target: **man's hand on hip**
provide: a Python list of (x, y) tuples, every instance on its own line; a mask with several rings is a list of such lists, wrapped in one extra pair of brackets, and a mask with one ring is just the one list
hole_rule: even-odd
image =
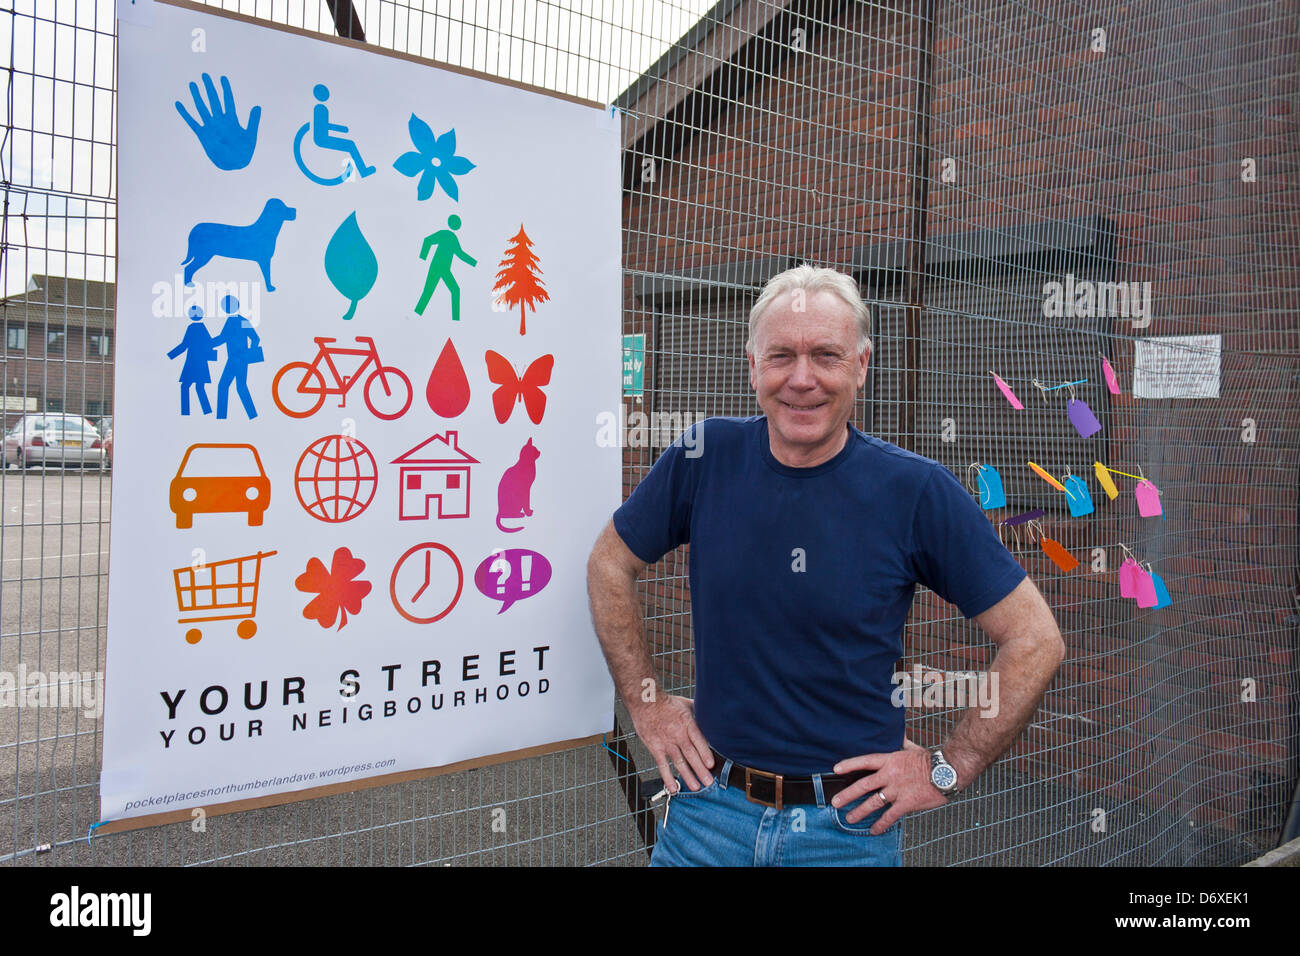
[(847, 823), (856, 823), (888, 804), (886, 812), (870, 829), (871, 835), (880, 835), (907, 813), (943, 806), (949, 800), (932, 784), (930, 752), (905, 738), (903, 748), (897, 752), (868, 754), (841, 760), (833, 769), (836, 774), (864, 770), (875, 771), (855, 782), (832, 798), (831, 803), (838, 809), (869, 793), (873, 795), (844, 817)]
[(636, 732), (653, 757), (666, 787), (675, 792), (676, 784), (669, 763), (675, 765), (687, 787), (694, 791), (711, 784), (713, 779), (709, 771), (713, 761), (710, 746), (694, 720), (694, 700), (674, 695), (662, 695), (655, 702), (642, 704), (634, 711), (630, 710)]

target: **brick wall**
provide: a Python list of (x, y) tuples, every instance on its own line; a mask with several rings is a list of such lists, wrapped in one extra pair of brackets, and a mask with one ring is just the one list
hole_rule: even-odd
[[(114, 355), (112, 334), (70, 326), (65, 333), (62, 326), (51, 321), (48, 330), (60, 333), (62, 347), (47, 351), (47, 326), (36, 322), (27, 326), (27, 340), (25, 349), (6, 349), (0, 353), (0, 373), (4, 376), (4, 397), (19, 400), (25, 397), (35, 399), (37, 411), (54, 410), (91, 417), (111, 414), (113, 391), (113, 367)], [(90, 336), (109, 336), (108, 355), (101, 354), (98, 343), (89, 341)], [(24, 412), (13, 407), (5, 413), (5, 425), (14, 423)]]
[[(632, 144), (625, 205), (626, 331), (648, 334), (647, 408), (703, 409), (710, 414), (752, 414), (743, 361), (744, 322), (759, 283), (802, 258), (854, 271), (881, 308), (872, 382), (858, 409), (858, 426), (937, 459), (961, 475), (970, 461), (995, 462), (1008, 486), (1010, 512), (1040, 506), (1048, 510), (1047, 531), (1085, 563), (1064, 575), (1029, 541), (1015, 549), (1057, 613), (1070, 653), (1038, 717), (1005, 762), (1026, 776), (1065, 783), (1101, 808), (1170, 815), (1184, 826), (1214, 825), (1266, 846), (1281, 824), (1295, 779), (1297, 659), (1294, 624), (1300, 353), (1295, 307), (1300, 261), (1296, 119), (1300, 42), (1285, 9), (1192, 2), (1179, 6), (1053, 3), (1034, 7), (937, 4), (927, 171), (929, 260), (918, 368), (908, 367), (906, 244), (918, 227), (911, 196), (925, 30), (916, 5), (820, 4), (758, 40), (768, 71), (740, 71), (747, 82), (728, 107), (685, 136), (680, 124)], [(1222, 365), (1219, 399), (1134, 399), (1134, 338), (1221, 333)], [(908, 659), (946, 670), (985, 667), (993, 649), (954, 610), (923, 591), (905, 635)], [(666, 557), (647, 577), (649, 624), (671, 682), (691, 685), (686, 553)], [(1043, 284), (1066, 275), (1151, 284), (1151, 322), (1142, 329), (1125, 317), (1050, 318), (1043, 316)], [(1117, 597), (1121, 542), (1162, 574), (1175, 603), (1150, 612)], [(1067, 375), (1091, 380), (1080, 391), (1106, 426), (1096, 439), (1080, 440), (1065, 420), (1064, 393), (1043, 404), (1029, 379), (1059, 382)], [(1087, 479), (1098, 510), (1073, 520), (1022, 461), (1031, 449), (1057, 475), (1066, 467)], [(1138, 517), (1129, 478), (1111, 503), (1091, 476), (1093, 460), (1150, 477), (1161, 489), (1166, 519)], [(1083, 218), (1103, 220), (1112, 231), (1083, 249), (1014, 243), (1022, 227)], [(914, 713), (910, 733), (927, 744), (943, 739), (953, 714)], [(1013, 413), (985, 374), (990, 366), (1014, 383), (1027, 410)], [(656, 450), (626, 452), (625, 491), (641, 480)], [(983, 256), (953, 253), (954, 237), (983, 231), (989, 242)], [(1110, 357), (1125, 393), (1114, 397), (1100, 384), (1099, 352)], [(804, 49), (773, 57), (795, 24), (806, 30)], [(891, 250), (893, 269), (871, 268), (870, 249)], [(907, 377), (916, 379), (916, 408), (899, 406)], [(956, 428), (950, 442), (938, 433), (945, 418)], [(652, 181), (640, 176), (646, 156), (654, 160)]]
[[(0, 342), (0, 379), (2, 383), (4, 427), (14, 423), (24, 412), (25, 399), (35, 402), (34, 411), (60, 411), (94, 418), (112, 414), (113, 376), (116, 343), (114, 323), (115, 291), (112, 283), (38, 275), (31, 278), (26, 292), (0, 300), (0, 324), (6, 332)], [(22, 332), (11, 341), (11, 330)]]

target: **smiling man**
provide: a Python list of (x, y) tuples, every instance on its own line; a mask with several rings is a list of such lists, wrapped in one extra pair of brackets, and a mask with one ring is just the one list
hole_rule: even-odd
[[(770, 279), (750, 313), (747, 349), (751, 382), (764, 415), (746, 419), (709, 419), (694, 427), (704, 431), (669, 448), (601, 533), (588, 563), (589, 593), (595, 627), (616, 684), (671, 796), (651, 865), (899, 865), (902, 816), (949, 802), (1020, 735), (1063, 657), (1063, 643), (1049, 608), (960, 483), (941, 465), (864, 434), (848, 423), (871, 356), (869, 314), (850, 276), (804, 264)], [(904, 735), (905, 713), (891, 702), (892, 675), (903, 650), (901, 636), (918, 582), (930, 588), (976, 621), (997, 646), (998, 708), (967, 712), (949, 739), (933, 751), (912, 744)], [(646, 565), (688, 542), (697, 690), (695, 701), (658, 692), (634, 582)]]

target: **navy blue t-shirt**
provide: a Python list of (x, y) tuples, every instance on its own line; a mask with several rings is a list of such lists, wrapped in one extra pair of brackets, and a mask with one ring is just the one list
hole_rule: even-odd
[(795, 776), (828, 771), (840, 759), (866, 753), (895, 751), (902, 747), (905, 713), (891, 703), (893, 668), (902, 654), (902, 633), (919, 581), (972, 618), (996, 604), (1018, 585), (1026, 573), (1001, 543), (978, 505), (946, 467), (852, 428), (844, 448), (829, 461), (811, 468), (791, 468), (778, 462), (770, 451), (766, 416), (743, 419), (711, 418), (669, 447), (613, 517), (615, 529), (632, 552), (648, 564), (688, 542), (696, 660), (695, 718), (711, 745), (746, 766)]

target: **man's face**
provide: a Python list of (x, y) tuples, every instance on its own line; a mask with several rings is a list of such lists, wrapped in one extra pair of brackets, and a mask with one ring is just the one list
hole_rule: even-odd
[(815, 293), (787, 293), (775, 299), (759, 319), (753, 352), (749, 355), (750, 381), (768, 421), (771, 451), (782, 463), (797, 467), (810, 467), (834, 456), (844, 445), (846, 424), (851, 414), (856, 394), (865, 382), (870, 352), (857, 353), (857, 328), (852, 309), (835, 294), (823, 291)]

